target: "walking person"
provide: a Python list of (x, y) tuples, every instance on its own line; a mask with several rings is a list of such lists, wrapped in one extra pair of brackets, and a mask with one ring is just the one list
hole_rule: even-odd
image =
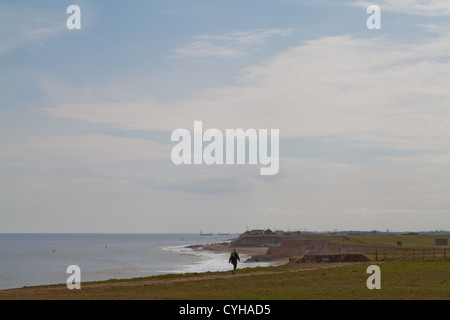
[(233, 264), (233, 269), (232, 273), (235, 274), (236, 272), (236, 271), (238, 260), (240, 261), (240, 259), (236, 248), (234, 248), (233, 252), (231, 254), (228, 262)]

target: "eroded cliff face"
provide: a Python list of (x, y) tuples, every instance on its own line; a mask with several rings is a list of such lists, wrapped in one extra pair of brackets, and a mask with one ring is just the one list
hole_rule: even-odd
[[(382, 250), (384, 247), (357, 245), (350, 245), (334, 243), (327, 240), (293, 239), (287, 239), (280, 237), (277, 242), (273, 241), (272, 246), (268, 246), (266, 253), (263, 255), (254, 256), (248, 261), (265, 261), (309, 255), (326, 255), (335, 254), (358, 253), (366, 253), (377, 249)], [(245, 243), (255, 243), (251, 240), (247, 239)], [(258, 239), (258, 243), (264, 243), (263, 239)]]
[(329, 245), (328, 241), (320, 240), (288, 240), (286, 241), (281, 241), (280, 245), (276, 247), (272, 247), (267, 250), (266, 254), (274, 258), (283, 257), (287, 257), (298, 256), (308, 254), (318, 254), (323, 252)]
[(288, 236), (266, 235), (244, 235), (233, 241), (232, 246), (239, 247), (267, 247), (267, 250), (265, 254), (252, 256), (248, 261), (267, 261), (301, 256), (310, 255), (334, 255), (352, 253), (365, 253), (373, 251), (376, 249), (381, 250), (385, 249), (385, 247), (379, 246), (374, 246), (347, 244), (341, 244), (320, 239), (306, 239), (300, 236)]
[(384, 249), (384, 247), (357, 245), (350, 245), (334, 243), (326, 240), (309, 240), (303, 239), (301, 240), (285, 240), (281, 241), (279, 246), (273, 247), (269, 247), (266, 254), (273, 258), (282, 257), (288, 257), (308, 255), (325, 254), (354, 253), (362, 253), (372, 251), (376, 249)]
[(239, 239), (233, 240), (232, 245), (237, 247), (242, 246), (268, 246), (266, 247), (279, 245), (283, 239), (286, 239), (286, 237), (273, 235), (268, 236), (260, 235), (247, 235), (237, 238)]

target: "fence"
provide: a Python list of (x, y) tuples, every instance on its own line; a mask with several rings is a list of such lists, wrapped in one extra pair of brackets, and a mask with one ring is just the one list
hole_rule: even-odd
[(383, 260), (423, 260), (421, 261), (430, 260), (441, 259), (445, 260), (449, 259), (449, 253), (447, 252), (447, 248), (437, 248), (421, 249), (399, 248), (393, 248), (391, 249), (376, 249), (373, 251), (366, 253), (368, 257), (376, 261)]

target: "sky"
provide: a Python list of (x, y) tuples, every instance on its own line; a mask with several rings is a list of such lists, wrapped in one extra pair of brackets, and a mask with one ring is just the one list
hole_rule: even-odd
[[(273, 0), (225, 1), (211, 0), (181, 1), (158, 0), (150, 1), (25, 1), (1, 2), (0, 10), (0, 232), (97, 232), (101, 233), (206, 232), (239, 232), (263, 228), (307, 231), (346, 230), (413, 231), (450, 230), (450, 2), (434, 0), (315, 1)], [(181, 127), (193, 132), (194, 121), (202, 121), (203, 129), (279, 129), (279, 172), (274, 175), (260, 175), (261, 164), (174, 165), (170, 157), (176, 142), (170, 140), (173, 131)], [(372, 14), (366, 12), (369, 5), (379, 5), (381, 29), (368, 29), (366, 22)], [(73, 3), (80, 8), (80, 29), (68, 29), (66, 22), (72, 16), (66, 10)]]

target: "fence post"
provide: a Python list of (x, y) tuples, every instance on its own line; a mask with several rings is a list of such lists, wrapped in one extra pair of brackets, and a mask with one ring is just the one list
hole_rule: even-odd
[(422, 252), (422, 261), (424, 261), (425, 255), (425, 249), (423, 249)]
[(412, 260), (416, 259), (415, 258), (414, 251), (415, 251), (413, 248), (412, 253)]
[(433, 259), (435, 259), (435, 248), (433, 248)]
[(446, 258), (446, 248), (444, 248), (444, 261)]
[[(375, 249), (375, 261), (377, 261), (377, 249)], [(445, 258), (445, 254), (444, 252), (444, 256)]]

